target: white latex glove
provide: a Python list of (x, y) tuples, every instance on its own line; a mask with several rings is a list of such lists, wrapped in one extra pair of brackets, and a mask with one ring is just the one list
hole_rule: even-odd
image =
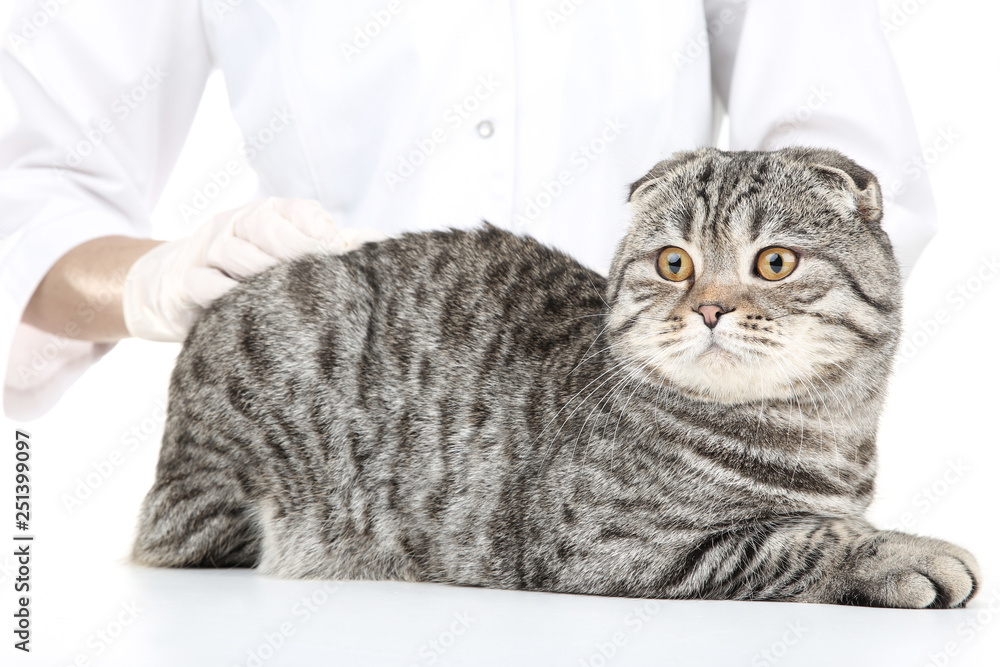
[(312, 253), (340, 254), (358, 247), (366, 242), (384, 239), (385, 235), (373, 229), (351, 228), (338, 229), (333, 217), (315, 200), (268, 198), (217, 215), (200, 226), (193, 235), (159, 245), (139, 258), (127, 273), (123, 296), (123, 308), (126, 327), (132, 336), (161, 341), (182, 341), (202, 309), (242, 281), (281, 261)]

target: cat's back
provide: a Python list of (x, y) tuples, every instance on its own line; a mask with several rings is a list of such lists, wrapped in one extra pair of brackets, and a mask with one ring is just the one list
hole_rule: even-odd
[(371, 416), (379, 411), (401, 407), (407, 396), (440, 403), (495, 391), (512, 398), (542, 391), (537, 375), (543, 367), (553, 374), (572, 369), (602, 326), (604, 278), (560, 252), (533, 240), (487, 225), (473, 230), (415, 233), (370, 244), (344, 255), (314, 255), (277, 266), (237, 287), (209, 308), (191, 331), (174, 370), (172, 398), (198, 402), (205, 398), (193, 387), (204, 386), (216, 397), (223, 388), (228, 405), (252, 414), (271, 404), (296, 405), (305, 410), (323, 396), (328, 403), (331, 395)]

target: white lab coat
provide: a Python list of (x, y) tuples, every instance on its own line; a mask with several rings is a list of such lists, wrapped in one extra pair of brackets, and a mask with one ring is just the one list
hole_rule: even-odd
[[(728, 143), (735, 150), (803, 144), (838, 148), (878, 174), (884, 185), (903, 184), (898, 196), (888, 196), (884, 223), (907, 270), (933, 233), (936, 215), (925, 173), (905, 174), (905, 163), (921, 149), (873, 0), (810, 2), (770, 0), (619, 0), (604, 2), (509, 0), (331, 2), (327, 0), (75, 0), (48, 0), (17, 11), (2, 49), (2, 76), (18, 109), (19, 123), (0, 143), (0, 299), (9, 316), (0, 324), (0, 350), (11, 350), (3, 401), (8, 417), (26, 419), (46, 411), (71, 382), (110, 347), (75, 340), (72, 321), (63, 336), (49, 336), (17, 322), (31, 294), (52, 264), (73, 246), (103, 235), (149, 236), (149, 217), (185, 139), (209, 73), (216, 67), (223, 71), (234, 115), (248, 141), (246, 154), (260, 179), (262, 195), (318, 199), (346, 225), (372, 227), (386, 231), (472, 226), (482, 220), (531, 234), (568, 252), (597, 270), (605, 270), (625, 224), (627, 185), (673, 151), (713, 144), (721, 107), (730, 115)], [(54, 15), (32, 33), (24, 21), (40, 23), (40, 11)]]

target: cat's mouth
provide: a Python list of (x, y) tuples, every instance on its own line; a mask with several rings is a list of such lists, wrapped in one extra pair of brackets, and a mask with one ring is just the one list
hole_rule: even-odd
[(719, 362), (732, 363), (738, 360), (736, 354), (730, 349), (716, 336), (712, 336), (704, 350), (700, 353), (699, 357), (703, 360), (711, 362)]

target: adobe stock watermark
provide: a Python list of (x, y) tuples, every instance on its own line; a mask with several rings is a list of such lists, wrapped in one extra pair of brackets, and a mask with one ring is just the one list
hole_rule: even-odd
[(234, 11), (243, 4), (244, 0), (212, 0), (212, 8), (216, 15), (220, 19), (224, 18), (229, 14)]
[(385, 171), (384, 178), (389, 190), (393, 191), (408, 178), (414, 174), (440, 146), (447, 141), (449, 134), (459, 130), (484, 103), (494, 95), (502, 83), (494, 74), (480, 76), (474, 89), (466, 96), (447, 109), (442, 118), (442, 123), (438, 125), (424, 138), (413, 141), (414, 149), (405, 154), (399, 155), (396, 170)]
[(825, 84), (816, 84), (809, 87), (808, 93), (801, 104), (790, 112), (786, 113), (764, 140), (763, 147), (767, 150), (774, 150), (782, 146), (794, 145), (799, 142), (799, 137), (796, 132), (835, 97), (835, 93)]
[(927, 4), (928, 0), (902, 0), (904, 1), (894, 3), (888, 11), (883, 13), (880, 24), (884, 34), (888, 37), (896, 33), (904, 26), (919, 12), (921, 8)]
[[(680, 70), (707, 55), (713, 38), (721, 36), (726, 30), (731, 25), (736, 21), (743, 6), (736, 9), (726, 8), (721, 11), (707, 23), (705, 27), (695, 34), (688, 37), (682, 48), (674, 52), (673, 57), (676, 70)], [(743, 5), (746, 0), (738, 0), (737, 5)]]
[[(178, 204), (178, 212), (184, 223), (189, 223), (207, 209), (243, 172), (244, 164), (234, 155), (220, 167), (209, 171), (207, 181), (194, 189), (190, 202), (182, 202)], [(245, 136), (243, 142), (236, 148), (236, 153), (252, 164), (254, 160), (266, 150), (268, 146), (294, 122), (295, 116), (285, 108), (275, 108), (265, 123), (256, 131)]]
[(554, 31), (576, 14), (577, 10), (589, 0), (560, 0), (558, 4), (545, 10), (544, 15), (550, 30)]
[(938, 477), (931, 482), (921, 487), (911, 498), (910, 508), (900, 514), (897, 521), (888, 528), (891, 530), (913, 532), (917, 527), (920, 517), (925, 516), (930, 513), (932, 509), (946, 497), (953, 488), (959, 484), (973, 468), (958, 459), (952, 459), (947, 462), (946, 470)]
[(82, 330), (80, 323), (89, 324), (109, 305), (122, 290), (127, 275), (126, 271), (116, 271), (110, 277), (109, 284), (100, 292), (89, 299), (78, 303), (74, 318), (67, 321), (60, 334), (50, 333), (46, 335), (45, 342), (31, 353), (26, 362), (20, 362), (15, 370), (20, 383), (25, 384), (39, 377), (68, 344), (79, 336)]
[(112, 618), (86, 637), (85, 642), (86, 650), (77, 653), (71, 663), (66, 663), (66, 667), (90, 667), (95, 664), (94, 659), (100, 657), (114, 645), (136, 621), (140, 614), (144, 612), (143, 608), (138, 606), (135, 600), (121, 603), (119, 610), (114, 614)]
[(461, 612), (456, 611), (453, 615), (453, 620), (441, 631), (434, 637), (424, 642), (418, 650), (418, 654), (421, 659), (421, 663), (410, 663), (409, 667), (417, 667), (421, 664), (426, 665), (435, 665), (442, 658), (473, 625), (475, 621), (467, 611)]
[(404, 6), (403, 0), (391, 0), (383, 7), (372, 11), (369, 18), (361, 25), (355, 27), (350, 40), (341, 42), (340, 48), (345, 61), (349, 63), (366, 49), (385, 31), (398, 15), (402, 13)]
[(36, 3), (37, 9), (23, 18), (18, 24), (11, 26), (7, 36), (7, 42), (12, 51), (16, 52), (25, 46), (49, 25), (51, 21), (59, 15), (64, 7), (70, 4), (75, 0), (42, 0)]
[(284, 620), (271, 630), (262, 633), (260, 642), (247, 650), (245, 661), (240, 663), (241, 667), (261, 667), (271, 660), (297, 631), (299, 627), (311, 620), (316, 613), (329, 602), (332, 597), (340, 588), (340, 583), (328, 581), (319, 586), (307, 595), (303, 596), (292, 605), (289, 612), (290, 620)]
[(967, 618), (956, 625), (953, 632), (954, 638), (940, 646), (940, 650), (932, 651), (926, 654), (926, 659), (920, 667), (946, 667), (952, 664), (972, 642), (988, 628), (993, 625), (1000, 614), (1000, 590), (992, 589), (988, 597), (981, 595), (978, 599), (980, 605), (986, 605), (979, 610), (968, 609), (961, 615), (972, 618)]
[(973, 272), (947, 292), (945, 299), (948, 307), (938, 307), (930, 317), (919, 320), (902, 336), (897, 356), (898, 362), (901, 366), (910, 362), (923, 349), (951, 322), (955, 315), (973, 301), (1000, 272), (1000, 263), (996, 254), (980, 259), (979, 265)]
[(800, 640), (808, 629), (797, 619), (796, 621), (786, 623), (785, 628), (780, 637), (756, 654), (751, 661), (751, 667), (768, 667), (778, 664)]
[(938, 128), (933, 138), (923, 146), (920, 154), (910, 156), (902, 166), (902, 171), (906, 179), (898, 178), (889, 183), (884, 185), (882, 194), (884, 202), (890, 202), (900, 195), (907, 191), (910, 184), (919, 180), (925, 172), (953, 147), (962, 136), (950, 126)]
[(148, 415), (137, 423), (132, 425), (119, 439), (119, 446), (112, 450), (104, 457), (92, 463), (89, 471), (78, 476), (73, 482), (71, 491), (63, 492), (60, 498), (67, 513), (71, 515), (77, 510), (121, 468), (140, 447), (148, 443), (154, 434), (159, 433), (166, 418), (166, 403), (158, 397), (154, 402), (154, 406)]
[(662, 611), (664, 603), (656, 599), (647, 599), (638, 604), (624, 617), (623, 622), (626, 629), (614, 632), (611, 636), (602, 641), (597, 642), (590, 655), (579, 660), (578, 667), (605, 667), (609, 665), (622, 648)]
[(84, 129), (82, 138), (74, 144), (67, 146), (65, 155), (57, 170), (60, 174), (80, 167), (93, 152), (104, 143), (108, 135), (112, 134), (120, 124), (128, 119), (157, 89), (169, 73), (158, 66), (149, 66), (144, 69), (143, 77), (113, 100), (110, 106), (110, 114), (98, 121), (91, 127)]
[(585, 172), (629, 126), (621, 120), (618, 115), (611, 119), (607, 119), (600, 132), (593, 139), (578, 146), (568, 159), (572, 168), (565, 168), (558, 171), (551, 180), (542, 181), (541, 189), (531, 196), (515, 215), (515, 223), (522, 227), (531, 226), (575, 181), (576, 175)]

